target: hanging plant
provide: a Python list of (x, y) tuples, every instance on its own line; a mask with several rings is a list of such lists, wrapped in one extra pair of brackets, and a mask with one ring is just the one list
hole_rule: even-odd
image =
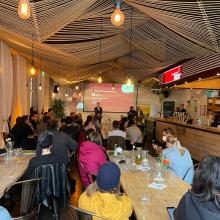
[(51, 108), (52, 108), (55, 115), (57, 119), (61, 119), (65, 118), (65, 105), (64, 101), (63, 101), (60, 99), (54, 99), (51, 104)]

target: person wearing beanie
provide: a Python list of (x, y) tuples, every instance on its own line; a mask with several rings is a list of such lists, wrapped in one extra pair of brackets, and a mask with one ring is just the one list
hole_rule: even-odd
[[(88, 186), (85, 192), (80, 196), (78, 204), (80, 208), (92, 212), (101, 217), (110, 220), (128, 220), (132, 213), (132, 206), (131, 199), (126, 195), (120, 192), (120, 179), (121, 173), (119, 168), (116, 164), (112, 162), (108, 162), (100, 167), (97, 175), (96, 182)], [(97, 220), (100, 218), (93, 217), (93, 220)]]
[(29, 179), (34, 169), (39, 166), (42, 165), (56, 163), (62, 163), (59, 158), (55, 155), (51, 153), (51, 149), (53, 144), (53, 134), (50, 132), (43, 132), (38, 138), (38, 146), (42, 149), (41, 154), (31, 159), (28, 166), (26, 173), (26, 178)]

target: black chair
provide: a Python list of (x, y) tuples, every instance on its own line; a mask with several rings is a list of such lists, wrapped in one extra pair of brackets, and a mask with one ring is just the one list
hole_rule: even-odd
[(122, 136), (110, 136), (109, 138), (108, 136), (107, 145), (107, 150), (114, 150), (115, 143), (116, 144), (123, 149), (127, 148), (126, 147), (126, 143), (125, 140)]
[(77, 161), (78, 159), (79, 166), (81, 166), (85, 173), (88, 180), (90, 184), (94, 182), (95, 182), (96, 178), (96, 175), (92, 173), (88, 172), (81, 160), (80, 160), (78, 156), (77, 157)]
[(9, 205), (8, 210), (11, 211), (11, 207), (12, 201), (14, 205), (19, 204), (19, 213), (17, 216), (13, 216), (13, 219), (19, 220), (23, 220), (36, 219), (38, 211), (39, 205), (35, 200), (36, 196), (37, 188), (40, 183), (40, 182), (45, 180), (45, 178), (35, 178), (37, 179), (33, 179), (17, 182), (15, 183), (6, 189), (4, 195), (2, 199), (2, 203), (7, 207), (7, 205)]
[(92, 212), (87, 211), (73, 206), (69, 206), (69, 211), (70, 209), (73, 213), (77, 213), (77, 216), (79, 220), (93, 220), (93, 217), (95, 217), (101, 220), (106, 220), (108, 219), (103, 218)]
[(68, 206), (70, 195), (70, 186), (69, 181), (67, 177), (67, 170), (65, 164), (61, 164), (56, 163), (52, 164), (48, 164), (39, 166), (35, 168), (31, 175), (31, 178), (34, 178), (45, 177), (46, 179), (40, 182), (41, 183), (37, 186), (36, 193), (36, 198), (37, 202), (45, 205), (49, 207), (52, 211), (53, 217), (58, 220), (59, 218), (59, 211), (63, 208), (67, 208)]

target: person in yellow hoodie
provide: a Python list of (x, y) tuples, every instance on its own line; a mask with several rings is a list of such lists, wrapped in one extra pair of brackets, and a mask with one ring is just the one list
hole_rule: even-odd
[[(79, 208), (92, 212), (101, 217), (105, 219), (112, 220), (128, 220), (132, 213), (132, 206), (131, 199), (126, 195), (120, 192), (120, 185), (119, 185), (121, 173), (119, 168), (116, 164), (112, 162), (108, 162), (100, 167), (97, 175), (96, 182), (88, 186), (87, 190), (80, 196), (78, 206), (79, 204)], [(101, 220), (98, 218), (93, 216), (93, 220)]]

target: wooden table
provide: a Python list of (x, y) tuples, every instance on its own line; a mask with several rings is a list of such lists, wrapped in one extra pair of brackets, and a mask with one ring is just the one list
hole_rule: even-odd
[(11, 184), (15, 183), (18, 179), (22, 177), (26, 170), (29, 162), (34, 155), (35, 154), (23, 154), (23, 156), (18, 159), (9, 161), (0, 162), (0, 199), (4, 194), (5, 189), (11, 185)]
[[(186, 193), (189, 188), (190, 190), (190, 185), (185, 182), (174, 174), (169, 171), (165, 173), (165, 181), (166, 187), (162, 190), (154, 189), (147, 186), (153, 182), (156, 166), (155, 159), (148, 155), (148, 158), (150, 162), (151, 170), (147, 171), (141, 171), (133, 169), (132, 171), (127, 169), (125, 165), (119, 165), (122, 172), (121, 178), (120, 182), (123, 189), (126, 194), (131, 198), (134, 211), (137, 220), (170, 220), (166, 207), (177, 207), (178, 204), (182, 196)], [(140, 200), (145, 193), (149, 198), (149, 203), (145, 204)], [(119, 160), (109, 155), (109, 159), (115, 163)], [(107, 153), (110, 155), (110, 152)]]

